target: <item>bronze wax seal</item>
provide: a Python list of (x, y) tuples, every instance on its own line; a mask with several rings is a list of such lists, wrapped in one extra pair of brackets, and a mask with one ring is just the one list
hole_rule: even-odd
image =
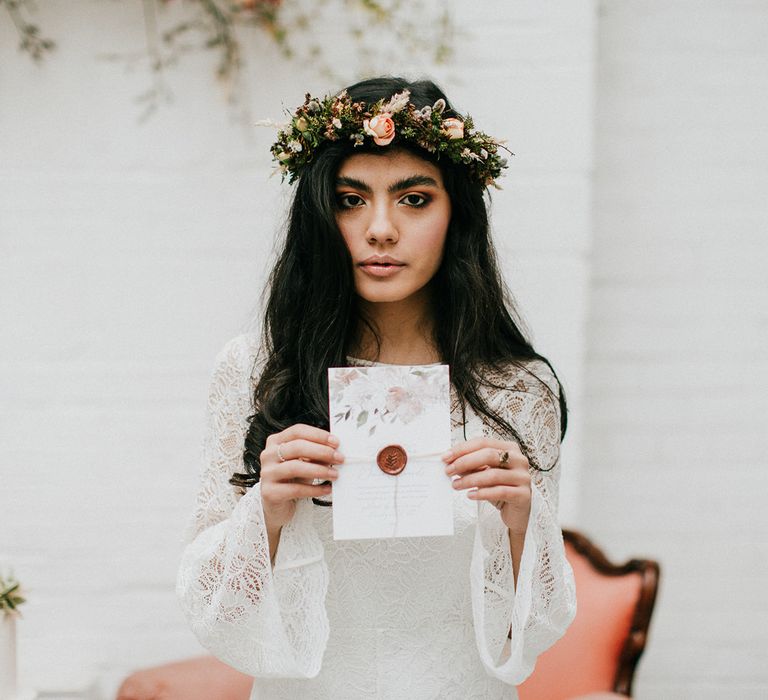
[(404, 449), (398, 445), (389, 445), (380, 450), (376, 459), (379, 468), (384, 472), (391, 475), (396, 475), (403, 471), (407, 462), (407, 455)]

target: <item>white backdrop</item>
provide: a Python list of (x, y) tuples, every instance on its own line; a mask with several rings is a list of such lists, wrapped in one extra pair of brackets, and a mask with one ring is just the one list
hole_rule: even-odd
[[(274, 132), (251, 126), (257, 118), (278, 118), (302, 101), (305, 90), (323, 94), (341, 86), (286, 60), (259, 33), (244, 34), (246, 67), (239, 106), (230, 107), (213, 75), (214, 56), (192, 52), (164, 75), (174, 99), (142, 124), (134, 98), (153, 84), (145, 65), (101, 60), (105, 52), (143, 52), (145, 40), (141, 2), (39, 2), (35, 17), (59, 48), (39, 66), (17, 51), (15, 34), (7, 17), (0, 15), (0, 298), (4, 339), (0, 353), (2, 463), (0, 561), (12, 565), (30, 592), (20, 632), (20, 672), (24, 684), (63, 689), (84, 686), (100, 676), (116, 677), (127, 670), (199, 651), (176, 605), (172, 587), (182, 539), (193, 505), (208, 373), (217, 350), (251, 321), (288, 192), (271, 173), (269, 148)], [(561, 2), (545, 8), (532, 1), (521, 3), (490, 2), (471, 11), (459, 2), (455, 60), (442, 68), (409, 63), (407, 56), (390, 55), (380, 71), (436, 76), (460, 110), (470, 111), (484, 130), (509, 140), (514, 153), (512, 172), (494, 198), (494, 222), (511, 288), (517, 293), (541, 351), (553, 360), (570, 392), (573, 414), (563, 509), (573, 517), (577, 509), (578, 444), (586, 298), (594, 31), (592, 2)], [(349, 44), (338, 39), (324, 45), (339, 73), (355, 64)]]
[[(519, 300), (539, 350), (553, 361), (567, 389), (572, 418), (564, 449), (562, 521), (585, 528), (619, 560), (639, 553), (661, 558), (665, 578), (647, 652), (639, 668), (637, 698), (764, 697), (768, 682), (765, 664), (767, 609), (757, 590), (766, 579), (765, 519), (757, 509), (766, 485), (764, 446), (766, 288), (759, 261), (766, 259), (765, 206), (754, 203), (766, 184), (766, 135), (756, 116), (766, 82), (765, 2), (496, 1), (455, 4), (456, 56), (448, 66), (430, 66), (393, 51), (377, 70), (414, 76), (432, 75), (487, 133), (508, 138), (515, 155), (491, 213), (508, 283)], [(145, 65), (101, 60), (104, 52), (144, 52), (142, 2), (46, 0), (34, 15), (59, 48), (39, 66), (17, 51), (15, 30), (0, 8), (0, 427), (0, 566), (11, 564), (30, 592), (20, 630), (20, 675), (26, 685), (62, 690), (116, 678), (129, 669), (199, 652), (172, 595), (175, 570), (195, 491), (208, 371), (219, 347), (251, 322), (289, 190), (269, 175), (272, 132), (251, 125), (301, 103), (305, 91), (323, 93), (341, 86), (284, 59), (264, 36), (244, 34), (246, 67), (239, 106), (231, 107), (213, 76), (214, 56), (192, 52), (164, 75), (174, 99), (142, 124), (134, 98), (153, 84)], [(336, 70), (353, 80), (354, 56), (338, 29), (317, 28)], [(695, 300), (706, 298), (719, 315), (733, 343), (721, 346), (716, 330), (700, 335), (710, 317), (693, 313)], [(718, 394), (723, 422), (686, 417), (686, 410), (706, 405), (709, 388)], [(737, 138), (735, 148), (718, 160), (688, 157)], [(724, 465), (740, 466), (723, 501), (719, 476)], [(733, 494), (733, 485), (751, 485), (745, 500)], [(688, 493), (684, 508), (671, 494)], [(718, 360), (736, 347), (732, 363)], [(739, 532), (738, 548), (726, 537)]]
[(580, 521), (616, 555), (647, 554), (662, 560), (662, 584), (646, 657), (641, 662), (638, 697), (684, 700), (768, 698), (768, 515), (764, 506), (768, 485), (768, 277), (768, 130), (768, 3), (705, 1), (650, 2), (614, 0), (601, 3), (596, 121), (595, 223), (588, 339), (585, 460)]

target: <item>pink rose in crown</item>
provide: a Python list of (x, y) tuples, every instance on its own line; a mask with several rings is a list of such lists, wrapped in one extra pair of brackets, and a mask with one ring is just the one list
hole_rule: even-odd
[(389, 113), (383, 113), (373, 117), (369, 120), (364, 120), (363, 124), (363, 128), (366, 134), (372, 136), (375, 143), (380, 146), (384, 146), (390, 144), (395, 136), (395, 125)]
[(464, 125), (462, 121), (456, 118), (446, 118), (442, 123), (442, 130), (451, 139), (460, 139), (464, 137)]

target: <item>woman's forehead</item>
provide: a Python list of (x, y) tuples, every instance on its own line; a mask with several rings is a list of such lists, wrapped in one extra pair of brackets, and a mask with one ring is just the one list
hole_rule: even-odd
[(442, 185), (442, 175), (440, 169), (431, 162), (403, 149), (394, 149), (383, 154), (361, 153), (353, 154), (344, 160), (338, 171), (338, 177), (350, 177), (372, 183), (381, 181), (396, 180), (416, 175), (424, 175), (432, 178)]

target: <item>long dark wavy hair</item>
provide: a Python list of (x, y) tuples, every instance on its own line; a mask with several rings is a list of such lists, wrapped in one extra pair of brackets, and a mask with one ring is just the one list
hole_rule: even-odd
[[(352, 258), (336, 223), (337, 201), (335, 180), (342, 162), (354, 151), (351, 144), (335, 142), (318, 147), (312, 164), (300, 176), (290, 209), (285, 238), (268, 281), (261, 350), (264, 360), (253, 392), (255, 412), (250, 418), (244, 446), (245, 473), (233, 475), (231, 484), (248, 489), (260, 479), (260, 456), (268, 436), (298, 422), (329, 429), (327, 368), (348, 365), (347, 357), (354, 351), (363, 325), (369, 327), (380, 348), (380, 339), (373, 324), (361, 313), (355, 293)], [(466, 403), (526, 449), (515, 428), (488, 406), (478, 390), (483, 385), (505, 390), (488, 378), (494, 369), (502, 371), (512, 363), (524, 368), (525, 360), (542, 359), (557, 377), (549, 361), (536, 352), (519, 327), (519, 315), (501, 277), (490, 233), (483, 184), (471, 177), (463, 165), (440, 159), (410, 143), (396, 140), (387, 148), (402, 147), (435, 164), (441, 171), (452, 209), (441, 266), (431, 281), (434, 319), (434, 342), (442, 361), (451, 367), (450, 378), (465, 411)], [(434, 104), (440, 97), (447, 102), (443, 115), (459, 117), (442, 91), (429, 80), (410, 82), (393, 76), (365, 80), (346, 88), (353, 101), (372, 104), (407, 89), (416, 108)], [(561, 440), (567, 428), (567, 410), (564, 392), (560, 386)], [(387, 151), (379, 147), (355, 147), (354, 153)], [(543, 469), (527, 455), (532, 467)]]

